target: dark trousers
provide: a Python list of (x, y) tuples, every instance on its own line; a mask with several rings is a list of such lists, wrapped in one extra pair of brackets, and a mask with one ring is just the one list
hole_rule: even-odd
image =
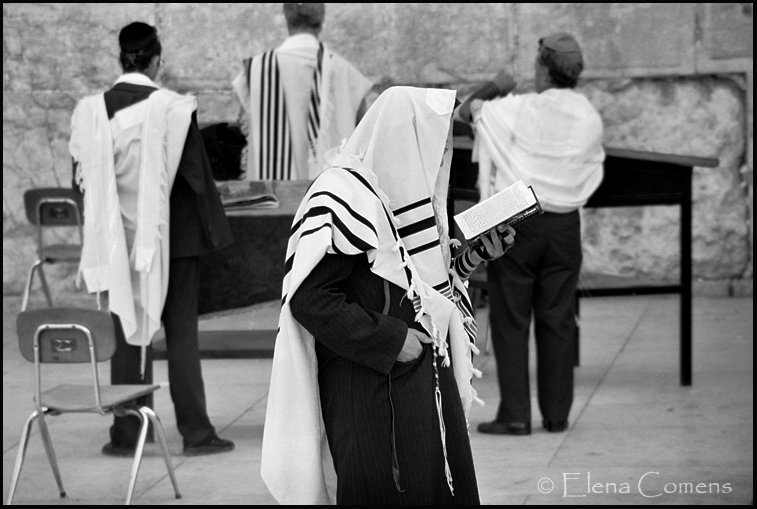
[[(197, 444), (215, 433), (207, 413), (204, 384), (202, 376), (199, 347), (198, 328), (199, 257), (170, 259), (168, 291), (162, 317), (166, 338), (170, 392), (176, 416), (177, 425), (186, 446)], [(145, 379), (140, 375), (141, 348), (127, 344), (118, 317), (113, 314), (116, 325), (117, 350), (111, 361), (111, 384), (152, 384), (152, 356), (149, 347)], [(122, 418), (116, 417), (110, 431), (111, 440), (115, 446), (131, 447), (136, 445), (140, 423), (136, 417), (128, 416)], [(138, 403), (151, 405), (152, 401), (143, 400)]]
[(580, 236), (580, 214), (576, 211), (565, 214), (545, 213), (518, 227), (514, 246), (502, 257), (488, 263), (488, 283), (492, 340), (496, 361), (501, 400), (496, 419), (505, 422), (531, 422), (529, 376), (529, 332), (533, 312), (537, 357), (538, 400), (542, 418), (551, 421), (567, 421), (573, 398), (573, 342), (576, 329), (575, 304), (575, 292), (582, 259)]

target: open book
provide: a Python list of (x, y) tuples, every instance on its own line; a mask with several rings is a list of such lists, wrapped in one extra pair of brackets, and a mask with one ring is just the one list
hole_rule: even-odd
[(224, 208), (228, 210), (270, 209), (279, 207), (279, 201), (272, 187), (272, 182), (258, 181), (225, 181), (216, 183)]
[(455, 221), (469, 245), (474, 248), (480, 244), (479, 236), (494, 227), (502, 223), (514, 226), (543, 212), (542, 208), (532, 188), (519, 181), (468, 209), (454, 216)]

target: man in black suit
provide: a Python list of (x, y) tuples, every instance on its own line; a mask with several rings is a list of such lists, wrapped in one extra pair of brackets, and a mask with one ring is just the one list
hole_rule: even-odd
[[(198, 342), (199, 256), (230, 246), (232, 238), (197, 124), (195, 104), (170, 194), (168, 250), (170, 254), (167, 283), (162, 290), (165, 295), (161, 318), (166, 337), (170, 391), (179, 430), (183, 437), (185, 455), (197, 455), (231, 451), (235, 443), (218, 437), (207, 413)], [(162, 47), (155, 27), (137, 22), (124, 27), (120, 33), (120, 62), (124, 72), (111, 89), (103, 94), (112, 139), (115, 179), (134, 286), (135, 278), (134, 253), (135, 235), (141, 222), (152, 220), (143, 218), (139, 203), (146, 183), (142, 153), (151, 142), (142, 126), (154, 112), (148, 99), (160, 88), (153, 82), (161, 65)], [(117, 335), (117, 351), (111, 361), (111, 383), (116, 384), (152, 384), (151, 348), (146, 347), (146, 360), (138, 343), (125, 336), (120, 317), (114, 313)], [(110, 433), (111, 441), (102, 448), (103, 454), (114, 456), (134, 455), (140, 424), (136, 416), (115, 417)], [(75, 160), (87, 160), (77, 154), (91, 154), (88, 141), (75, 148), (76, 122), (72, 122), (72, 154)], [(86, 201), (87, 176), (79, 170), (78, 182), (82, 181)], [(175, 135), (171, 123), (166, 120), (166, 136)], [(85, 221), (97, 221), (102, 218), (88, 216)], [(152, 337), (146, 337), (141, 344), (148, 344)], [(112, 304), (114, 288), (110, 288)], [(140, 294), (134, 287), (135, 298)]]

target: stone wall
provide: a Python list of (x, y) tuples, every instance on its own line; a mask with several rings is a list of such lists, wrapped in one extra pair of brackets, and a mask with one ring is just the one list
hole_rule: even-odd
[[(397, 84), (450, 87), (463, 95), (504, 67), (519, 78), (518, 92), (530, 90), (537, 39), (556, 29), (573, 32), (583, 47), (587, 64), (579, 90), (599, 109), (605, 123), (605, 144), (614, 147), (718, 158), (719, 167), (694, 170), (694, 273), (699, 293), (751, 294), (753, 271), (753, 94), (753, 4), (328, 4), (323, 39), (382, 87)], [(82, 96), (108, 88), (119, 74), (117, 38), (120, 28), (134, 19), (157, 25), (163, 42), (165, 66), (159, 79), (166, 87), (198, 95), (200, 123), (236, 121), (238, 110), (229, 82), (241, 71), (241, 59), (279, 43), (285, 36), (285, 23), (279, 4), (3, 4), (3, 293), (20, 293), (35, 251), (35, 232), (23, 215), (23, 192), (31, 187), (68, 186), (72, 176), (67, 146), (71, 111)], [(587, 210), (584, 215), (586, 268), (619, 274), (675, 278), (678, 270), (678, 220), (676, 208), (657, 207), (645, 209)], [(53, 286), (65, 292), (73, 288), (73, 268), (60, 267), (50, 273)]]

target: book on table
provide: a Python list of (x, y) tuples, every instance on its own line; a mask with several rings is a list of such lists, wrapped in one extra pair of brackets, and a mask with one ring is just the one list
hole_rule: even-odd
[(217, 186), (224, 208), (228, 210), (271, 209), (279, 207), (279, 201), (277, 196), (272, 187), (272, 182), (266, 181), (229, 181), (217, 182)]
[(481, 244), (481, 235), (503, 223), (513, 227), (544, 212), (532, 187), (524, 184), (521, 179), (513, 184), (466, 210), (454, 216), (455, 221), (470, 247), (475, 248)]

